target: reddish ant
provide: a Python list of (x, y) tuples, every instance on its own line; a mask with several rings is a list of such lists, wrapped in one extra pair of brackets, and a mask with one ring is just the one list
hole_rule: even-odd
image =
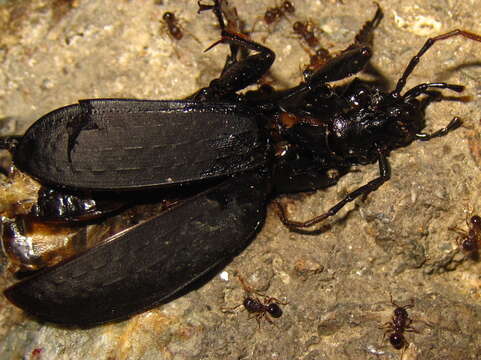
[(265, 13), (264, 16), (264, 21), (269, 25), (277, 21), (287, 14), (292, 14), (295, 12), (295, 8), (293, 4), (289, 1), (283, 1), (283, 3), (279, 6), (272, 8), (268, 8)]
[(411, 303), (403, 306), (401, 306), (394, 302), (391, 294), (391, 303), (395, 308), (393, 314), (392, 320), (386, 323), (379, 328), (385, 329), (384, 338), (385, 338), (387, 333), (392, 332), (389, 336), (389, 341), (394, 348), (398, 350), (406, 348), (408, 345), (403, 333), (406, 332), (417, 332), (417, 330), (411, 327), (413, 321), (409, 317), (408, 313), (406, 309), (414, 307), (414, 302), (411, 298)]
[[(293, 31), (303, 39), (309, 48), (302, 46), (307, 53), (310, 54), (310, 62), (305, 69), (303, 75), (305, 79), (309, 78), (311, 74), (320, 68), (332, 58), (332, 57), (328, 50), (320, 46), (320, 41), (316, 36), (313, 30), (314, 26), (311, 22), (307, 21), (306, 22), (296, 21), (293, 25)], [(313, 49), (316, 51), (314, 53), (309, 49)]]
[(183, 35), (184, 35), (183, 32), (178, 23), (178, 20), (173, 12), (165, 12), (162, 17), (168, 30), (170, 35), (173, 39), (178, 40), (182, 39)]
[(468, 228), (468, 231), (466, 231), (457, 227), (449, 228), (449, 229), (458, 233), (461, 237), (456, 240), (459, 247), (466, 253), (472, 256), (478, 253), (481, 246), (481, 217), (477, 215), (473, 215), (470, 219), (466, 218), (466, 224)]
[[(259, 327), (262, 319), (266, 319), (269, 323), (273, 324), (273, 323), (270, 317), (274, 318), (278, 318), (282, 316), (283, 312), (279, 305), (287, 305), (287, 302), (282, 302), (277, 299), (273, 297), (269, 297), (254, 290), (248, 285), (246, 283), (242, 277), (238, 275), (238, 278), (246, 294), (242, 303), (231, 309), (232, 311), (242, 305), (252, 315), (248, 318), (255, 318), (257, 322)], [(264, 298), (262, 300), (256, 296), (252, 296), (252, 294), (256, 294)]]
[(316, 36), (312, 30), (313, 26), (310, 22), (306, 22), (296, 21), (293, 25), (293, 31), (302, 38), (304, 39), (304, 40), (310, 48), (314, 49), (318, 47), (319, 45), (319, 40)]
[(321, 48), (317, 49), (315, 53), (314, 54), (310, 56), (310, 63), (306, 68), (304, 74), (305, 78), (320, 68), (330, 60), (332, 59), (332, 57), (328, 50), (325, 50), (327, 49), (321, 47)]
[(288, 14), (292, 14), (295, 13), (295, 7), (291, 2), (286, 0), (287, 1), (283, 1), (281, 5), (272, 8), (268, 8), (265, 12), (263, 18), (259, 18), (254, 24), (252, 28), (251, 32), (254, 32), (255, 27), (258, 21), (262, 19), (267, 25), (271, 25), (278, 21), (283, 17), (284, 17)]

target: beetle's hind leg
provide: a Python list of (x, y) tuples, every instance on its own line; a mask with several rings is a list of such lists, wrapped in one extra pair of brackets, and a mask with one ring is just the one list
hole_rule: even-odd
[[(275, 55), (273, 51), (266, 47), (249, 39), (242, 35), (231, 31), (226, 28), (223, 17), (220, 0), (214, 0), (214, 5), (206, 5), (199, 2), (200, 10), (198, 11), (212, 10), (218, 19), (221, 30), (221, 39), (209, 47), (207, 50), (221, 43), (228, 43), (231, 47), (231, 53), (227, 58), (226, 63), (220, 77), (212, 81), (208, 87), (202, 89), (191, 97), (198, 101), (226, 100), (230, 96), (234, 96), (236, 92), (243, 89), (248, 86), (257, 82), (268, 71), (275, 59)], [(241, 48), (257, 52), (255, 55), (248, 55), (245, 59), (237, 60), (237, 53)]]
[(378, 25), (383, 16), (380, 6), (376, 2), (377, 10), (372, 20), (368, 21), (362, 28), (356, 36), (353, 44), (352, 44), (335, 57), (323, 64), (314, 71), (307, 70), (304, 74), (305, 81), (298, 86), (282, 99), (281, 105), (288, 109), (291, 104), (295, 104), (297, 99), (310, 93), (315, 93), (327, 83), (344, 79), (362, 71), (368, 63), (372, 55), (372, 50), (369, 44), (372, 32)]
[(378, 189), (383, 184), (390, 179), (390, 168), (386, 156), (378, 149), (380, 175), (366, 184), (351, 192), (326, 212), (309, 220), (301, 222), (288, 219), (284, 207), (277, 201), (274, 203), (277, 205), (279, 218), (286, 227), (293, 230), (298, 230), (303, 228), (310, 227), (334, 215), (342, 209), (347, 203), (351, 202), (362, 195), (366, 195)]
[(377, 7), (376, 12), (372, 19), (366, 22), (361, 29), (357, 34), (354, 39), (355, 44), (350, 46), (357, 46), (371, 43), (371, 38), (372, 32), (376, 29), (383, 17), (383, 13), (378, 3), (375, 3)]

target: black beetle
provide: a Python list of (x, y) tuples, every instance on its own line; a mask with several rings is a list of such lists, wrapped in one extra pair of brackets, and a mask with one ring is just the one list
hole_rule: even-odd
[[(333, 86), (329, 83), (360, 73), (373, 54), (368, 44), (370, 35), (383, 16), (379, 6), (373, 19), (362, 28), (353, 44), (316, 71), (307, 73), (303, 82), (289, 90), (277, 91), (265, 86), (241, 95), (237, 92), (259, 80), (274, 62), (275, 54), (269, 49), (227, 29), (224, 24), (221, 0), (215, 0), (213, 5), (199, 3), (200, 11), (213, 10), (220, 24), (222, 38), (216, 43), (229, 43), (231, 51), (220, 77), (185, 100), (157, 101), (107, 99), (87, 100), (53, 111), (38, 120), (12, 149), (15, 165), (46, 185), (69, 191), (105, 192), (161, 188), (178, 189), (197, 184), (207, 184), (198, 194), (170, 208), (164, 213), (110, 238), (103, 244), (60, 264), (42, 271), (8, 288), (5, 293), (9, 300), (26, 311), (48, 321), (67, 324), (90, 325), (123, 318), (183, 294), (193, 284), (216, 271), (244, 248), (263, 224), (267, 199), (275, 194), (313, 190), (333, 185), (352, 165), (379, 162), (380, 176), (349, 194), (326, 213), (303, 223), (288, 220), (280, 206), (282, 222), (293, 229), (310, 226), (336, 214), (347, 202), (378, 189), (390, 176), (387, 157), (392, 150), (409, 144), (416, 139), (425, 140), (444, 135), (461, 124), (456, 117), (444, 128), (429, 134), (421, 132), (424, 126), (423, 105), (417, 98), (433, 89), (463, 90), (463, 86), (443, 83), (421, 84), (401, 94), (407, 79), (424, 53), (437, 41), (459, 35), (480, 42), (481, 36), (462, 30), (456, 30), (429, 40), (408, 65), (393, 91), (388, 93), (357, 79), (345, 86)], [(256, 52), (242, 58), (241, 49)]]

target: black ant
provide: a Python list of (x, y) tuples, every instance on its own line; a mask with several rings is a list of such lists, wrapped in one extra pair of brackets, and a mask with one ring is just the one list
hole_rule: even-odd
[(414, 307), (414, 301), (415, 300), (411, 299), (411, 303), (403, 306), (401, 306), (394, 302), (391, 294), (391, 303), (395, 308), (393, 314), (392, 320), (386, 323), (379, 328), (386, 329), (383, 337), (384, 339), (387, 333), (392, 332), (389, 336), (389, 341), (394, 348), (398, 350), (402, 349), (407, 347), (408, 343), (405, 338), (403, 332), (417, 332), (417, 330), (411, 327), (413, 320), (410, 318), (406, 309)]
[(473, 256), (478, 253), (481, 246), (481, 217), (477, 215), (473, 215), (470, 219), (466, 218), (466, 224), (468, 228), (468, 231), (466, 231), (457, 227), (449, 228), (451, 230), (456, 232), (462, 236), (457, 239), (457, 244), (464, 252)]
[(173, 12), (165, 12), (162, 17), (162, 18), (166, 25), (170, 35), (173, 39), (178, 40), (182, 39), (183, 35), (184, 35), (182, 30), (178, 23), (178, 20)]
[[(260, 321), (263, 319), (267, 320), (269, 323), (273, 324), (273, 323), (270, 317), (274, 318), (278, 318), (282, 316), (283, 312), (279, 305), (287, 305), (287, 302), (282, 302), (275, 298), (264, 295), (253, 289), (245, 281), (242, 277), (238, 275), (238, 278), (246, 294), (242, 304), (240, 304), (230, 310), (235, 309), (242, 305), (252, 315), (248, 318), (255, 318), (260, 328)], [(252, 294), (256, 294), (264, 298), (262, 300), (256, 296), (252, 296)]]

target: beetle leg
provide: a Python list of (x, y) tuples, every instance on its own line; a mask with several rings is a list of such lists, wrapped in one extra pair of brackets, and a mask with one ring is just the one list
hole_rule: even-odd
[(241, 61), (233, 60), (228, 58), (223, 71), (220, 77), (212, 81), (207, 88), (203, 88), (195, 95), (195, 99), (199, 101), (205, 101), (221, 99), (226, 96), (231, 95), (260, 80), (264, 74), (268, 71), (275, 59), (275, 54), (269, 49), (257, 43), (243, 38), (236, 34), (225, 31), (221, 42), (227, 42), (231, 44), (235, 44), (248, 49), (259, 51), (259, 54), (251, 55)]
[(447, 126), (436, 131), (432, 133), (416, 133), (415, 135), (417, 139), (423, 141), (427, 141), (437, 137), (440, 137), (445, 135), (449, 132), (459, 127), (462, 123), (460, 119), (456, 117), (454, 117)]
[(392, 93), (393, 96), (400, 96), (400, 93), (406, 83), (407, 79), (419, 62), (421, 57), (434, 45), (434, 43), (440, 40), (444, 40), (458, 35), (476, 41), (481, 42), (481, 36), (464, 30), (457, 29), (450, 32), (428, 39), (420, 50), (410, 61), (399, 80), (394, 91)]
[[(213, 11), (218, 21), (221, 31), (224, 31), (226, 28), (222, 11), (222, 7), (221, 0), (213, 0), (213, 4), (202, 4), (202, 2), (198, 1), (199, 8), (198, 13), (200, 13), (203, 11)], [(221, 73), (221, 76), (231, 65), (237, 61), (237, 55), (239, 47), (237, 45), (231, 44), (230, 47), (231, 53), (227, 56), (225, 65)], [(213, 47), (219, 43), (216, 42), (204, 51), (210, 50)]]
[(205, 101), (222, 99), (226, 96), (235, 94), (235, 92), (239, 91), (261, 79), (264, 74), (268, 71), (275, 59), (275, 55), (273, 51), (268, 48), (250, 40), (244, 38), (237, 34), (224, 30), (222, 33), (222, 39), (213, 45), (223, 42), (233, 44), (246, 49), (257, 51), (257, 54), (248, 56), (243, 60), (230, 63), (223, 71), (220, 77), (212, 81), (208, 87), (200, 90), (196, 95), (196, 100), (201, 101)]
[(372, 180), (366, 184), (353, 191), (326, 212), (309, 220), (301, 222), (297, 221), (289, 220), (286, 215), (285, 210), (279, 202), (275, 202), (279, 210), (278, 214), (280, 219), (284, 225), (291, 229), (298, 229), (312, 226), (334, 215), (349, 202), (351, 202), (361, 195), (366, 195), (378, 189), (383, 184), (390, 179), (390, 171), (388, 162), (386, 156), (378, 149), (380, 176)]
[[(221, 31), (221, 39), (210, 46), (206, 51), (221, 43), (228, 43), (231, 47), (231, 54), (228, 56), (220, 77), (211, 81), (208, 87), (202, 89), (192, 97), (198, 101), (209, 101), (223, 99), (227, 96), (232, 95), (250, 85), (261, 79), (264, 74), (268, 71), (275, 59), (275, 55), (273, 51), (262, 45), (246, 38), (242, 34), (234, 33), (226, 28), (222, 13), (221, 0), (214, 0), (214, 5), (205, 5), (199, 2), (199, 11), (212, 10), (217, 17)], [(248, 56), (244, 59), (240, 61), (237, 60), (237, 54), (240, 47), (249, 50), (258, 52), (257, 54)]]
[(370, 36), (375, 28), (378, 26), (383, 17), (383, 14), (379, 4), (375, 3), (376, 7), (377, 5), (377, 10), (373, 18), (369, 21), (364, 24), (364, 25), (355, 37), (355, 45), (352, 46), (354, 46), (362, 44), (367, 44), (370, 40)]
[(306, 72), (306, 80), (282, 99), (283, 104), (280, 107), (286, 107), (290, 101), (298, 96), (305, 95), (310, 92), (315, 91), (326, 83), (341, 80), (362, 71), (372, 56), (372, 50), (368, 45), (370, 36), (372, 32), (378, 25), (383, 16), (382, 11), (377, 3), (377, 10), (372, 20), (368, 21), (359, 32), (356, 36), (354, 43), (344, 50), (337, 56), (333, 58), (320, 68), (312, 73), (310, 71)]

